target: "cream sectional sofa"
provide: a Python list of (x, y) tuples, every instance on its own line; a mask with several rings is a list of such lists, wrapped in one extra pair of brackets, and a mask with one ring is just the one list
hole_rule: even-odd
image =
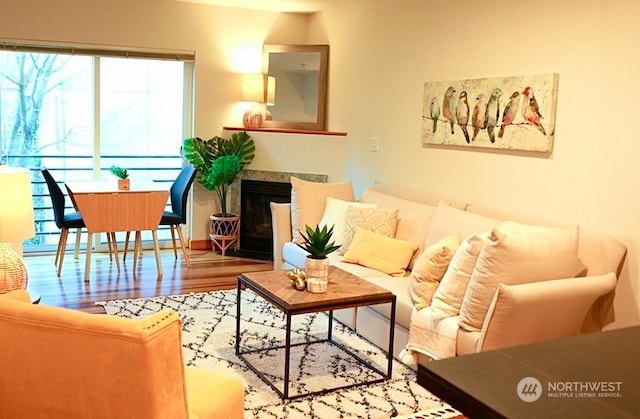
[[(357, 201), (361, 208), (393, 209), (394, 231), (386, 235), (403, 244), (414, 243), (415, 251), (406, 264), (406, 272), (385, 273), (371, 267), (376, 263), (348, 263), (343, 260), (355, 249), (357, 238), (352, 237), (345, 255), (337, 252), (330, 255), (331, 264), (389, 290), (397, 296), (394, 355), (409, 364), (426, 359), (438, 359), (600, 330), (612, 317), (611, 308), (616, 282), (626, 254), (626, 247), (612, 237), (571, 226), (544, 226), (539, 223), (422, 193), (375, 183), (363, 192)], [(276, 269), (304, 268), (306, 253), (293, 242), (296, 232), (306, 224), (333, 223), (337, 230), (347, 231), (355, 226), (335, 217), (347, 204), (351, 215), (357, 211), (350, 202), (355, 202), (351, 183), (315, 184), (292, 178), (292, 204), (271, 203), (273, 232), (274, 264)], [(340, 311), (335, 313), (336, 318), (382, 348), (388, 346), (389, 309), (388, 304)], [(433, 302), (425, 307), (417, 307), (412, 291), (419, 282), (417, 272), (433, 262), (422, 256), (436, 249), (440, 252), (441, 243), (453, 235), (458, 237), (460, 245), (450, 251), (441, 281), (432, 286)], [(392, 254), (383, 243), (377, 248)]]

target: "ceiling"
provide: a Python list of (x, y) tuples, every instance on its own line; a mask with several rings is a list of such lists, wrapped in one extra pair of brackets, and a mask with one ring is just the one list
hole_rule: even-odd
[(320, 11), (327, 8), (330, 4), (334, 4), (345, 0), (177, 0), (188, 2), (240, 8), (259, 10), (264, 10), (282, 12), (289, 12), (310, 13)]

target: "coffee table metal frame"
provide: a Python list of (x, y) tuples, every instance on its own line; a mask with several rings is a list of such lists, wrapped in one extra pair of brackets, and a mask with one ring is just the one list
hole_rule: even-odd
[[(320, 300), (316, 303), (308, 303), (301, 307), (294, 306), (282, 296), (276, 295), (262, 287), (259, 282), (242, 274), (237, 277), (237, 306), (235, 351), (237, 356), (243, 360), (249, 368), (278, 393), (282, 399), (291, 400), (312, 395), (321, 394), (335, 390), (382, 382), (391, 378), (392, 374), (396, 296), (390, 292), (370, 298), (339, 298), (334, 301)], [(240, 332), (241, 318), (241, 292), (245, 286), (270, 303), (285, 314), (286, 321), (285, 330), (285, 341), (283, 346), (272, 347), (268, 350), (285, 348), (284, 381), (284, 387), (282, 391), (250, 362), (244, 355), (264, 351), (266, 349), (259, 349), (242, 352), (240, 350), (241, 336)], [(381, 376), (381, 378), (299, 394), (289, 396), (291, 347), (328, 342), (344, 351), (363, 365)], [(391, 303), (389, 335), (389, 346), (386, 354), (388, 361), (386, 373), (377, 368), (340, 343), (332, 339), (333, 318), (333, 310), (380, 304)], [(293, 315), (305, 314), (328, 311), (328, 327), (327, 338), (314, 341), (291, 344), (291, 324)], [(286, 271), (282, 271), (283, 281), (286, 281)]]

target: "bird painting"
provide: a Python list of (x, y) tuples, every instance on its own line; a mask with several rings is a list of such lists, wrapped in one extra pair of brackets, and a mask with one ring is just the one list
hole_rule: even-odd
[(433, 124), (432, 127), (432, 131), (434, 134), (437, 130), (437, 126), (438, 120), (440, 116), (440, 108), (438, 99), (435, 97), (431, 99), (430, 108), (430, 116), (432, 120)]
[(542, 119), (542, 115), (540, 113), (538, 104), (533, 92), (533, 89), (529, 86), (527, 86), (522, 93), (524, 96), (524, 101), (522, 109), (522, 115), (527, 122), (533, 125), (544, 135), (546, 135), (546, 132), (540, 121)]
[(506, 126), (511, 124), (517, 115), (517, 113), (519, 106), (519, 102), (520, 91), (514, 91), (511, 96), (504, 109), (503, 114), (502, 120), (500, 128), (498, 135), (499, 139), (503, 137)]
[(539, 74), (465, 79), (453, 79), (424, 82), (423, 91), (421, 140), (424, 145), (434, 145), (452, 147), (518, 150), (548, 153), (552, 151), (554, 140), (559, 74)]
[(485, 121), (490, 142), (493, 143), (495, 142), (495, 133), (494, 131), (498, 124), (499, 117), (500, 113), (500, 108), (499, 99), (503, 92), (500, 88), (494, 88), (488, 101), (486, 110), (485, 115)]
[(477, 96), (472, 116), (473, 135), (471, 139), (472, 143), (475, 140), (479, 131), (486, 128), (486, 121), (485, 117), (487, 102), (485, 95), (481, 93), (481, 94)]
[(466, 142), (470, 144), (470, 139), (468, 131), (467, 126), (469, 119), (469, 107), (467, 95), (467, 92), (463, 90), (460, 92), (456, 108), (456, 120), (462, 131), (464, 135)]
[(449, 86), (446, 91), (444, 95), (442, 109), (442, 113), (444, 117), (450, 124), (451, 134), (454, 134), (454, 127), (455, 99), (454, 94), (456, 91), (453, 86)]

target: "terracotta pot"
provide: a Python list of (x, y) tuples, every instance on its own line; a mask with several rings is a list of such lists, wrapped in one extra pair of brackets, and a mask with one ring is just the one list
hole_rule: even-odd
[(124, 179), (118, 179), (118, 181), (117, 186), (119, 190), (130, 190), (130, 179), (128, 178)]

